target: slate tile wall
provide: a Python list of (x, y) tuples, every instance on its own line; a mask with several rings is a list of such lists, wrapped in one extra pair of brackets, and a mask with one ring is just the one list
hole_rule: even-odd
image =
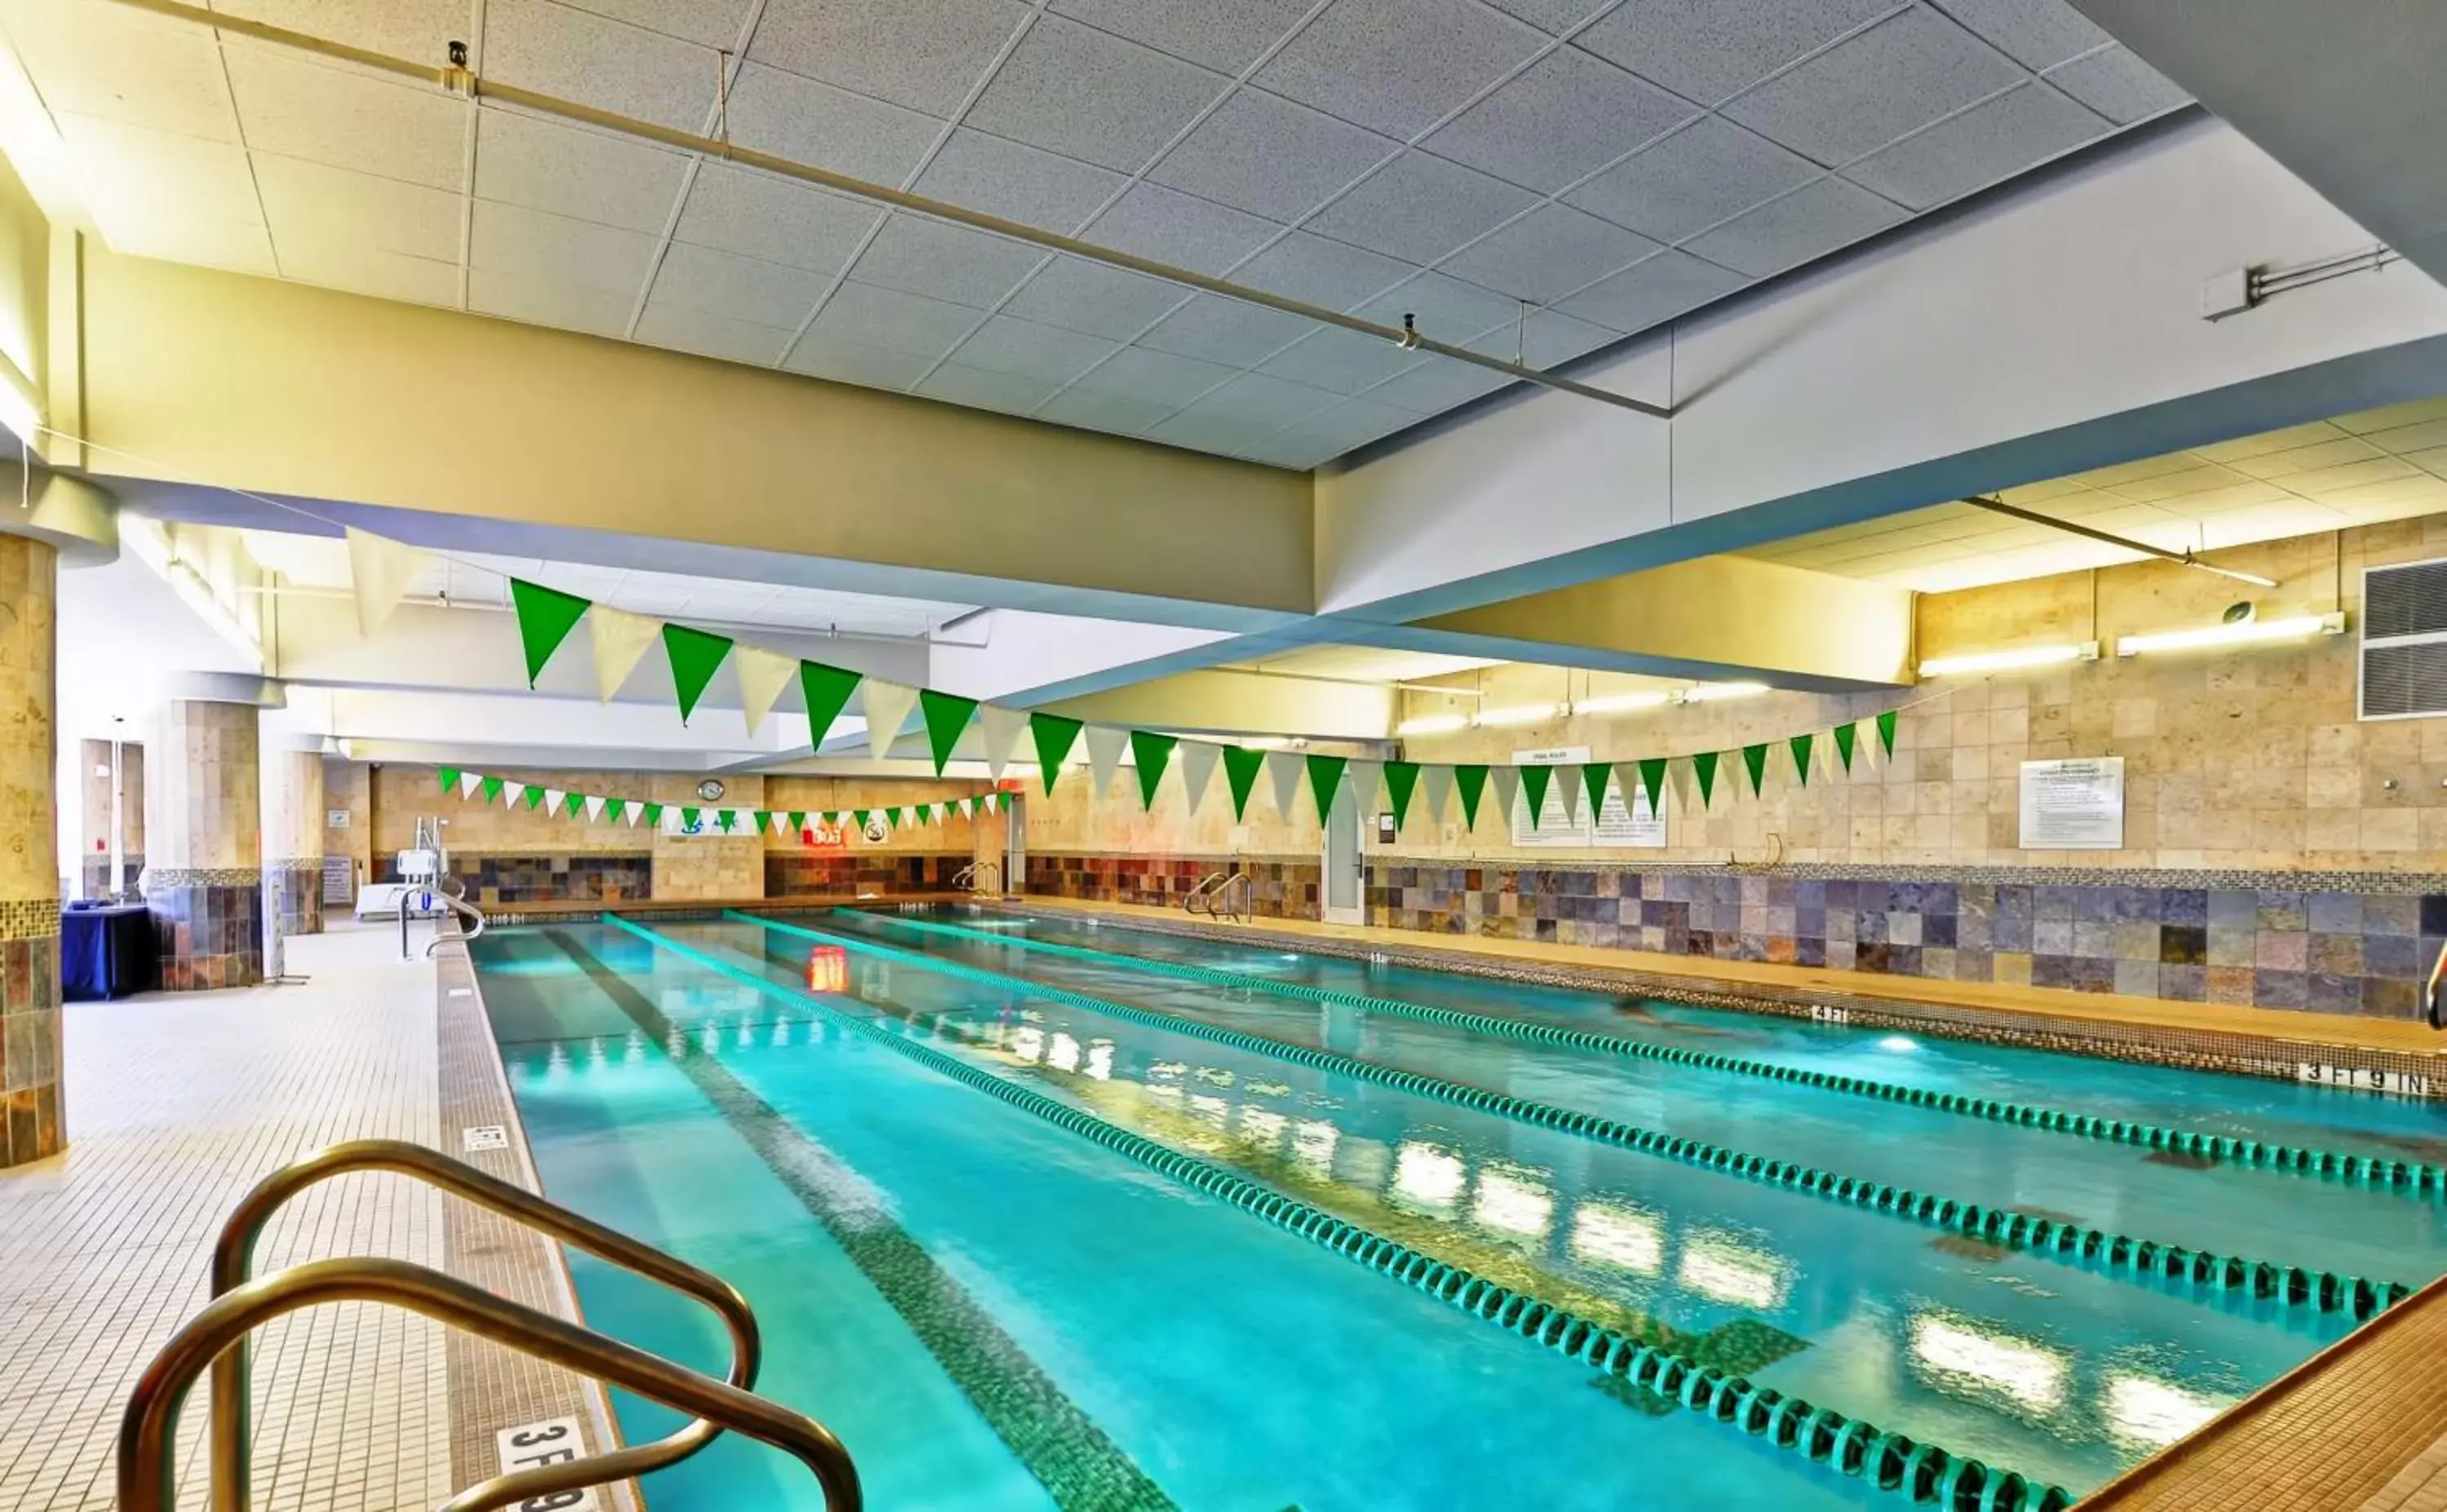
[(1223, 857), (1145, 857), (1031, 852), (1026, 860), (1025, 893), (1067, 898), (1173, 907), (1204, 878), (1219, 870), (1238, 870), (1251, 875), (1250, 907), (1253, 917), (1317, 920), (1320, 917), (1318, 898), (1322, 867), (1316, 861)]

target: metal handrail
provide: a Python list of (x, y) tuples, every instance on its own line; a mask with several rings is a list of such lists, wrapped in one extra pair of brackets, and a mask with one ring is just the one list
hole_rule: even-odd
[(983, 894), (989, 891), (982, 879), (982, 874), (991, 872), (994, 879), (991, 891), (998, 895), (1002, 890), (1002, 876), (1000, 864), (991, 859), (973, 862), (965, 871), (969, 890), (975, 893)]
[(2447, 1030), (2447, 996), (2442, 996), (2442, 983), (2447, 983), (2447, 944), (2442, 944), (2425, 985), (2423, 999), (2425, 1017), (2433, 1030)]
[[(325, 1147), (273, 1173), (249, 1191), (224, 1222), (209, 1264), (211, 1295), (220, 1297), (249, 1284), (255, 1245), (274, 1212), (309, 1186), (348, 1172), (381, 1171), (408, 1176), (693, 1297), (722, 1316), (734, 1348), (728, 1382), (742, 1392), (752, 1389), (762, 1361), (757, 1321), (743, 1296), (722, 1278), (429, 1147), (402, 1141), (369, 1138)], [(720, 1434), (720, 1427), (702, 1418), (652, 1444), (626, 1447), (577, 1464), (543, 1467), (497, 1478), (442, 1504), (436, 1512), (483, 1512), (591, 1484), (629, 1478), (683, 1460)], [(249, 1344), (242, 1336), (214, 1360), (209, 1433), (214, 1512), (251, 1512)]]
[(474, 929), (456, 936), (443, 935), (438, 928), (434, 937), (428, 941), (425, 954), (428, 957), (443, 945), (454, 941), (465, 943), (481, 937), (488, 929), (488, 920), (481, 911), (459, 897), (438, 891), (434, 896), (458, 917), (474, 921)]
[[(123, 1414), (118, 1438), (118, 1512), (170, 1512), (176, 1502), (175, 1433), (180, 1410), (196, 1379), (209, 1364), (261, 1324), (306, 1307), (332, 1302), (368, 1301), (397, 1306), (554, 1364), (573, 1369), (790, 1453), (807, 1466), (823, 1486), (827, 1512), (858, 1512), (863, 1503), (856, 1468), (846, 1450), (827, 1428), (802, 1414), (631, 1346), (418, 1265), (392, 1259), (354, 1258), (313, 1261), (246, 1284), (213, 1300), (163, 1346), (141, 1375)], [(462, 1495), (466, 1505), (498, 1508), (529, 1494), (533, 1471), (497, 1476)], [(579, 1463), (600, 1466), (613, 1455)]]
[[(1253, 917), (1254, 879), (1249, 873), (1233, 872), (1217, 889), (1207, 910), (1209, 917), (1218, 917), (1220, 904), (1220, 916), (1228, 918), (1237, 918), (1242, 922), (1249, 922)], [(1236, 884), (1241, 888), (1241, 901), (1237, 910), (1232, 903), (1233, 890)]]
[(1182, 905), (1186, 913), (1193, 915), (1207, 911), (1197, 906), (1228, 880), (1230, 873), (1217, 871), (1203, 877), (1182, 899)]

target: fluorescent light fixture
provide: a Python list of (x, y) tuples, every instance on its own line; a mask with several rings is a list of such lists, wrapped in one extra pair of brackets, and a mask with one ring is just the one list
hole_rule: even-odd
[(1255, 736), (1242, 739), (1237, 743), (1247, 748), (1269, 750), (1285, 748), (1291, 745), (1291, 741), (1286, 737), (1279, 736)]
[(2251, 619), (2191, 629), (2120, 636), (2115, 644), (2118, 657), (2149, 652), (2215, 648), (2306, 638), (2316, 634), (2341, 634), (2345, 629), (2345, 615), (2341, 612), (2321, 614), (2309, 614), (2273, 620)]
[(1544, 704), (1514, 706), (1481, 710), (1472, 721), (1481, 727), (1503, 728), (1530, 725), (1555, 717), (1562, 711), (1563, 705)]
[(1643, 690), (1610, 694), (1577, 700), (1570, 706), (1573, 713), (1583, 715), (1601, 715), (1626, 712), (1662, 706), (1671, 702), (1674, 695), (1666, 690)]
[(2019, 669), (2097, 659), (2099, 650), (2097, 641), (2080, 643), (2023, 647), (1929, 658), (1919, 663), (1919, 674), (1925, 677), (1941, 676)]
[(1687, 703), (1715, 701), (1754, 696), (1771, 691), (1767, 685), (1754, 682), (1738, 682), (1735, 683), (1698, 685), (1682, 690), (1680, 700)]
[(1397, 724), (1394, 732), (1396, 736), (1404, 737), (1448, 733), (1466, 728), (1470, 722), (1470, 716), (1457, 712), (1448, 712), (1415, 717)]

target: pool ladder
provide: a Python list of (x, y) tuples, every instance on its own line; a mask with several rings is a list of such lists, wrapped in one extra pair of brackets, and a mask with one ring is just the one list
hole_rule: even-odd
[[(979, 895), (991, 894), (998, 896), (1003, 892), (1000, 864), (995, 860), (987, 860), (974, 861), (962, 867), (955, 874), (951, 884), (954, 888)], [(985, 879), (987, 873), (992, 875), (991, 886)]]
[[(434, 898), (444, 904), (446, 911), (465, 924), (472, 924), (472, 929), (464, 928), (457, 935), (446, 934), (438, 923), (434, 936), (428, 941), (424, 954), (428, 958), (443, 945), (454, 941), (465, 943), (482, 936), (488, 929), (488, 919), (479, 909), (465, 900), (465, 882), (459, 882), (455, 892), (445, 886), (436, 887)], [(458, 881), (455, 878), (446, 881)], [(407, 911), (403, 908), (403, 919)]]
[(1181, 899), (1186, 913), (1245, 922), (1252, 918), (1253, 879), (1247, 873), (1218, 871), (1204, 878)]
[[(436, 1512), (489, 1512), (515, 1505), (556, 1505), (580, 1488), (620, 1481), (685, 1460), (728, 1429), (781, 1449), (803, 1463), (821, 1484), (826, 1512), (859, 1512), (863, 1495), (854, 1464), (833, 1433), (815, 1421), (752, 1393), (762, 1351), (756, 1318), (738, 1291), (715, 1276), (422, 1144), (388, 1140), (361, 1140), (330, 1146), (275, 1172), (254, 1187), (226, 1219), (211, 1254), (211, 1301), (166, 1343), (143, 1371), (124, 1408), (118, 1440), (118, 1512), (170, 1512), (176, 1503), (175, 1438), (180, 1407), (207, 1366), (212, 1373), (210, 1438), (212, 1512), (250, 1512), (248, 1334), (268, 1321), (305, 1307), (342, 1301), (372, 1301), (399, 1307), (694, 1415), (693, 1421), (656, 1442), (499, 1474), (450, 1497)], [(396, 1259), (359, 1257), (316, 1259), (257, 1278), (249, 1276), (256, 1239), (272, 1215), (299, 1191), (337, 1175), (367, 1170), (408, 1176), (693, 1297), (722, 1316), (734, 1345), (729, 1378), (723, 1382), (433, 1270)]]

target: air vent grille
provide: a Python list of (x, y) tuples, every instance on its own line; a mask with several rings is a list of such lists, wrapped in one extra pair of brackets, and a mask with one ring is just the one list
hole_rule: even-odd
[(2364, 572), (2361, 668), (2361, 714), (2365, 720), (2447, 715), (2447, 558), (2371, 569)]
[(2365, 580), (2364, 635), (2367, 640), (2383, 640), (2405, 635), (2447, 633), (2447, 559), (2370, 570)]

